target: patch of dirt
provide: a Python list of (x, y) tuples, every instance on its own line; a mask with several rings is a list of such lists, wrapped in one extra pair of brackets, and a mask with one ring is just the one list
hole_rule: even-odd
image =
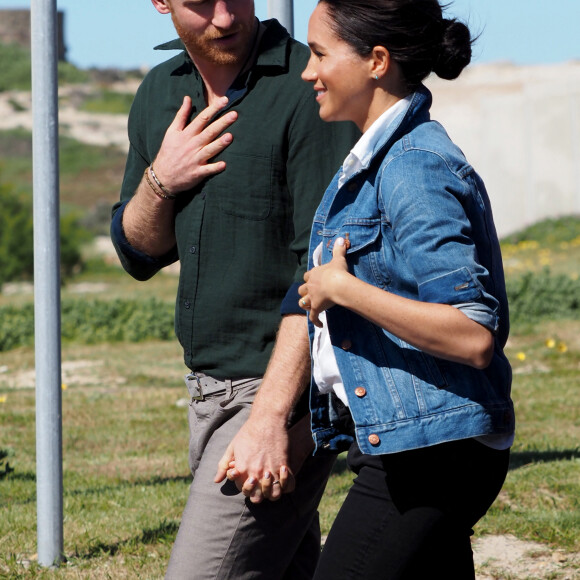
[[(78, 110), (75, 105), (74, 91), (79, 91), (78, 86), (59, 88), (59, 125), (61, 134), (65, 135), (87, 144), (102, 146), (116, 146), (122, 151), (128, 151), (127, 120), (127, 115), (90, 113)], [(0, 94), (0, 130), (21, 129), (32, 131), (33, 123), (31, 93), (26, 91), (7, 91)], [(115, 90), (134, 91), (137, 85), (133, 82), (115, 84)], [(96, 91), (98, 87), (86, 86), (87, 94)]]
[(522, 541), (511, 535), (499, 535), (497, 536), (486, 536), (476, 539), (473, 543), (474, 560), (476, 565), (476, 580), (539, 580), (543, 579), (566, 580), (580, 580), (580, 553), (568, 553), (539, 543)]
[[(76, 360), (78, 361), (62, 361), (62, 380), (63, 388), (70, 386), (90, 386), (99, 385), (104, 383), (110, 386), (125, 383), (126, 379), (122, 377), (104, 377), (102, 368), (104, 365), (104, 361)], [(35, 388), (35, 378), (36, 374), (34, 369), (12, 372), (8, 366), (5, 365), (0, 368), (0, 386), (12, 389), (31, 389)]]

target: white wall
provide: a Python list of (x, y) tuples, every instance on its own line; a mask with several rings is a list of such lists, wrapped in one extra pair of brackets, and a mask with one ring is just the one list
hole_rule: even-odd
[(491, 201), (498, 234), (503, 236), (545, 218), (580, 213), (580, 61), (565, 64), (536, 66), (514, 66), (510, 64), (479, 65), (468, 68), (459, 79), (450, 82), (435, 78), (428, 79), (426, 83), (433, 93), (432, 118), (441, 122), (485, 181)]

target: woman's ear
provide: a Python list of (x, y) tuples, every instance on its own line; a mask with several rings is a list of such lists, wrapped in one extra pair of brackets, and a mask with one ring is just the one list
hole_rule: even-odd
[(383, 78), (387, 73), (391, 63), (390, 54), (386, 48), (382, 46), (375, 46), (372, 51), (371, 56), (371, 71), (372, 77), (376, 80)]

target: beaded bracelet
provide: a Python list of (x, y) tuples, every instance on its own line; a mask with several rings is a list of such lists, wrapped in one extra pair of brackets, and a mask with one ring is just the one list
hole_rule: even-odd
[(164, 187), (156, 175), (153, 167), (153, 163), (150, 164), (149, 170), (155, 182), (161, 191), (163, 191), (168, 197), (169, 195), (169, 199), (173, 199), (177, 196), (174, 195), (168, 190)]
[(159, 197), (166, 200), (172, 200), (176, 198), (178, 196), (171, 194), (167, 195), (161, 191), (157, 189), (149, 177), (149, 169), (151, 168), (147, 168), (144, 173), (145, 178), (149, 186), (154, 193)]

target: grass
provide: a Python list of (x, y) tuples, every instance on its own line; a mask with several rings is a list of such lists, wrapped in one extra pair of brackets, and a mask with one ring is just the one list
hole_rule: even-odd
[[(6, 44), (0, 43), (0, 92), (10, 90), (30, 90), (31, 86), (31, 52), (15, 44)], [(82, 70), (67, 62), (58, 62), (58, 78), (59, 84), (70, 84), (86, 82), (91, 78), (87, 71)]]
[[(70, 345), (63, 348), (63, 375), (64, 523), (66, 563), (56, 571), (41, 570), (35, 563), (36, 539), (34, 399), (33, 380), (34, 354), (30, 348), (0, 353), (0, 456), (0, 503), (0, 578), (159, 578), (163, 574), (188, 490), (186, 411), (180, 405), (185, 394), (180, 378), (184, 370), (179, 349), (174, 342), (149, 342), (136, 344), (80, 346)], [(514, 331), (507, 350), (514, 366), (514, 398), (518, 415), (518, 430), (507, 481), (498, 500), (476, 528), (476, 535), (507, 533), (570, 551), (580, 551), (580, 419), (580, 392), (577, 387), (577, 373), (580, 366), (580, 322), (539, 323), (534, 333)], [(353, 478), (340, 457), (321, 505), (323, 533), (327, 532)], [(547, 346), (553, 339), (567, 345), (565, 352)]]
[[(63, 415), (65, 550), (68, 563), (56, 574), (63, 577), (120, 578), (159, 577), (167, 559), (187, 493), (188, 471), (185, 449), (187, 428), (185, 410), (177, 404), (184, 393), (179, 378), (182, 373), (181, 356), (174, 342), (127, 345), (120, 356), (108, 345), (86, 348), (72, 347), (63, 350)], [(27, 348), (3, 356), (0, 364), (19, 371), (22, 381), (17, 387), (2, 391), (7, 398), (0, 406), (1, 446), (13, 471), (0, 480), (0, 577), (44, 577), (48, 572), (37, 569), (34, 563), (36, 537), (34, 399), (33, 383), (25, 376), (33, 366), (33, 353)], [(15, 378), (10, 370), (6, 376)]]
[[(126, 154), (115, 147), (100, 147), (80, 143), (73, 139), (60, 136), (59, 143), (60, 182), (60, 201), (64, 209), (74, 210), (87, 214), (98, 212), (100, 205), (105, 204), (108, 208), (118, 200), (125, 162)], [(10, 184), (18, 191), (32, 195), (32, 137), (29, 132), (19, 129), (8, 131), (0, 131), (0, 176), (3, 183)]]
[(580, 233), (579, 216), (567, 216), (556, 219), (548, 219), (509, 236), (502, 240), (502, 251), (506, 276), (513, 276), (528, 272), (540, 273), (547, 268), (555, 274), (565, 274), (576, 280), (580, 275)]
[(130, 108), (132, 104), (134, 95), (129, 93), (123, 93), (105, 89), (86, 99), (82, 105), (81, 110), (91, 113), (102, 113), (128, 115)]

